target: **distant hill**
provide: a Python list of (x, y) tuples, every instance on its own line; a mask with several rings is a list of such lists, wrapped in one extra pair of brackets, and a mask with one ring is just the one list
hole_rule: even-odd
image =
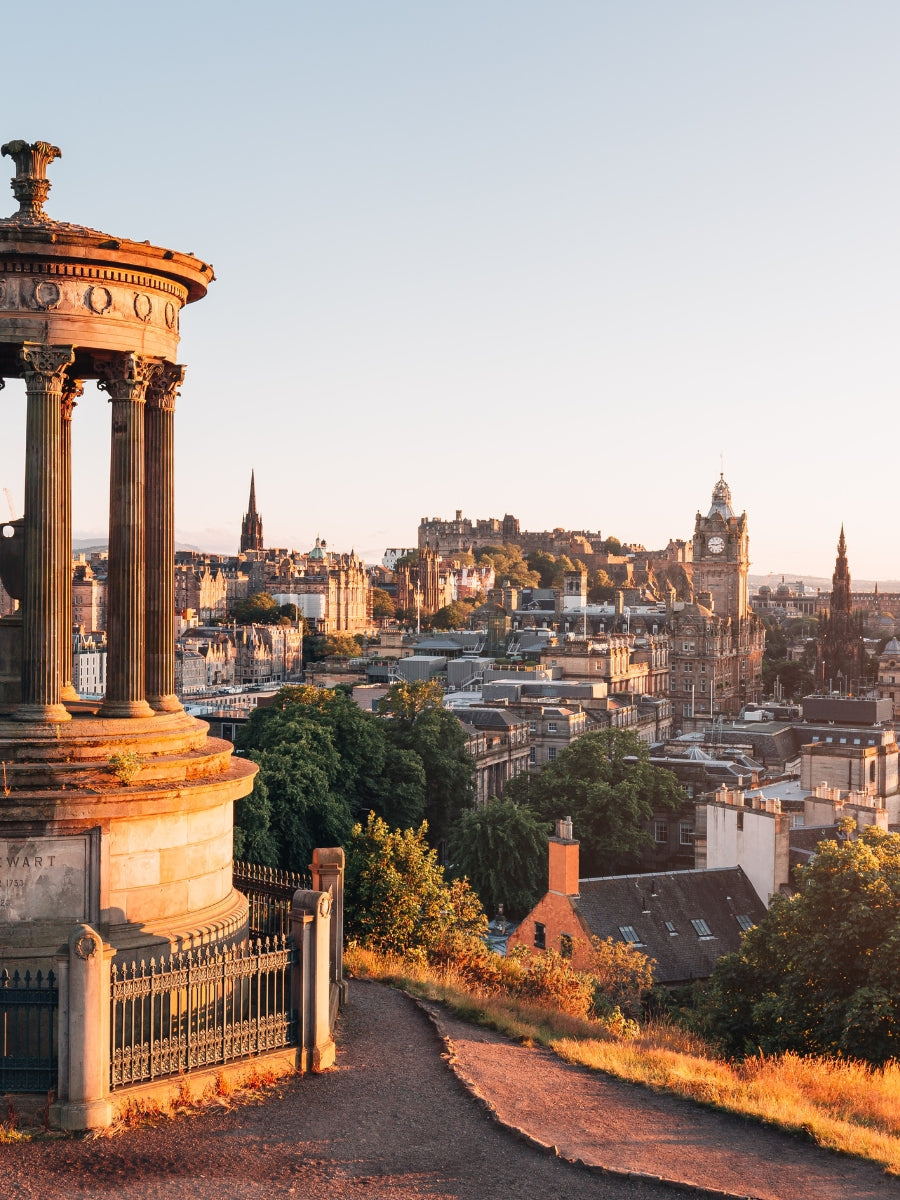
[[(73, 553), (78, 554), (84, 554), (88, 556), (94, 553), (102, 553), (108, 551), (108, 541), (99, 542), (83, 539), (75, 539), (73, 542)], [(184, 551), (199, 552), (199, 547), (186, 544), (176, 543), (175, 547), (176, 551)]]
[[(818, 588), (825, 592), (831, 592), (831, 578), (799, 575), (788, 572), (776, 572), (766, 575), (748, 575), (751, 593), (755, 593), (762, 584), (774, 588), (784, 580), (789, 586), (801, 581), (808, 591), (814, 592)], [(874, 590), (876, 580), (859, 579), (853, 576), (851, 583), (853, 591), (865, 592)], [(879, 592), (900, 592), (900, 580), (885, 580), (879, 579), (877, 583)]]

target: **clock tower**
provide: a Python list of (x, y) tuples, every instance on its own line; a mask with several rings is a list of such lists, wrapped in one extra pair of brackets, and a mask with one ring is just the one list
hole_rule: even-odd
[(695, 597), (708, 591), (712, 598), (716, 615), (741, 620), (747, 617), (749, 610), (748, 590), (749, 546), (746, 511), (736, 518), (732, 507), (731, 492), (722, 474), (713, 489), (711, 506), (705, 518), (698, 510), (696, 515), (693, 542), (693, 584)]

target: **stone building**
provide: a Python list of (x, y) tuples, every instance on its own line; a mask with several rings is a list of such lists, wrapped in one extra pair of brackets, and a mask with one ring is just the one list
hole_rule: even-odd
[(475, 762), (476, 776), (476, 804), (483, 805), (493, 797), (502, 798), (508, 781), (528, 770), (530, 759), (530, 744), (529, 721), (521, 716), (495, 707), (473, 707), (458, 710), (457, 714), (468, 734), (468, 749)]
[(76, 628), (80, 627), (89, 633), (105, 631), (107, 624), (106, 604), (107, 588), (106, 576), (98, 574), (90, 564), (76, 559), (73, 569), (72, 584), (72, 616), (73, 624)]
[(711, 507), (706, 515), (696, 514), (693, 542), (693, 602), (676, 601), (670, 591), (667, 620), (670, 641), (671, 694), (674, 722), (683, 728), (693, 728), (696, 721), (703, 725), (716, 715), (737, 715), (746, 703), (762, 699), (761, 671), (766, 632), (758, 616), (750, 610), (748, 597), (749, 543), (746, 512), (735, 517), (728, 485), (721, 475), (713, 490)]
[(878, 657), (877, 674), (877, 687), (878, 695), (891, 701), (894, 720), (900, 716), (900, 641), (896, 637), (890, 639)]

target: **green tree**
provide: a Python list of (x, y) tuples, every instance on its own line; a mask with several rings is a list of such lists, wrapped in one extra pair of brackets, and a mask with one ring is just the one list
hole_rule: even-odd
[(453, 824), (461, 813), (473, 805), (475, 790), (475, 770), (466, 735), (456, 717), (442, 707), (443, 693), (437, 684), (423, 682), (393, 684), (379, 705), (379, 712), (384, 716), (388, 740), (397, 750), (414, 751), (422, 762), (426, 783), (425, 817), (435, 846), (445, 841)]
[(357, 636), (345, 633), (334, 633), (325, 636), (322, 648), (323, 657), (350, 659), (359, 656), (361, 652), (361, 643)]
[(539, 580), (538, 586), (542, 588), (549, 588), (553, 586), (556, 567), (556, 559), (554, 555), (539, 549), (528, 554), (526, 560), (529, 569), (538, 574)]
[[(336, 831), (331, 841), (313, 841), (312, 846), (341, 844), (353, 821), (373, 810), (396, 824), (417, 825), (425, 813), (426, 777), (419, 755), (390, 744), (383, 720), (362, 711), (347, 693), (338, 689), (290, 686), (281, 689), (271, 706), (255, 709), (239, 738), (239, 745), (262, 767), (252, 794), (236, 806), (236, 855), (271, 865), (290, 866), (297, 820), (311, 820), (320, 840), (328, 829)], [(296, 745), (302, 745), (315, 759), (289, 787), (287, 777), (296, 760)], [(299, 866), (305, 870), (308, 857)]]
[(520, 919), (531, 909), (546, 889), (547, 839), (551, 826), (539, 820), (530, 809), (511, 800), (492, 798), (487, 804), (464, 812), (453, 828), (450, 839), (450, 857), (456, 872), (467, 877), (489, 913), (494, 913), (502, 903), (506, 915)]
[[(252, 796), (236, 805), (236, 843), (248, 857), (290, 870), (306, 870), (314, 847), (344, 844), (354, 823), (350, 806), (337, 786), (341, 763), (328, 725), (298, 705), (292, 711), (279, 713), (261, 729), (249, 756), (260, 767)], [(240, 740), (245, 746), (249, 740), (245, 733)]]
[(785, 659), (775, 660), (765, 657), (762, 664), (762, 678), (763, 688), (766, 694), (773, 694), (776, 682), (780, 682), (786, 698), (790, 699), (799, 698), (814, 690), (814, 681), (812, 672), (804, 666), (802, 662)]
[(395, 602), (388, 592), (380, 588), (372, 588), (372, 617), (379, 620), (392, 619), (395, 615), (396, 609)]
[(615, 593), (615, 585), (613, 580), (604, 569), (598, 568), (594, 574), (589, 587), (588, 596), (589, 603), (595, 604), (606, 603), (614, 599)]
[(520, 547), (513, 545), (487, 546), (478, 551), (478, 564), (493, 564), (498, 584), (507, 580), (512, 586), (529, 587), (539, 586), (540, 578), (538, 573), (530, 569), (522, 554)]
[(551, 821), (570, 815), (581, 846), (582, 869), (588, 875), (604, 875), (637, 868), (642, 850), (653, 843), (644, 826), (656, 811), (678, 808), (685, 796), (673, 773), (651, 765), (647, 748), (635, 735), (627, 731), (605, 730), (583, 734), (536, 775), (521, 775), (507, 785), (507, 797), (530, 806), (541, 820)]
[(448, 630), (463, 629), (467, 627), (472, 610), (471, 606), (459, 601), (455, 601), (438, 610), (430, 619), (430, 624), (433, 629), (442, 630)]
[(393, 830), (380, 818), (371, 813), (364, 826), (356, 823), (346, 844), (345, 926), (348, 937), (371, 949), (400, 954), (436, 951), (450, 939), (481, 937), (487, 928), (482, 904), (464, 879), (449, 883), (433, 849), (427, 846), (425, 824), (416, 829)]
[(621, 556), (623, 552), (623, 546), (620, 540), (613, 536), (604, 540), (603, 545), (603, 549), (606, 554), (616, 556)]
[(879, 1064), (900, 1056), (900, 836), (869, 826), (856, 841), (821, 841), (813, 861), (798, 871), (798, 892), (789, 898), (775, 896), (764, 919), (744, 936), (740, 951), (720, 960), (709, 983), (703, 1014), (706, 1028), (733, 1054), (784, 1052), (843, 1055)]
[(235, 619), (239, 624), (279, 624), (282, 620), (282, 614), (278, 605), (271, 595), (263, 592), (253, 594), (235, 603), (232, 612)]

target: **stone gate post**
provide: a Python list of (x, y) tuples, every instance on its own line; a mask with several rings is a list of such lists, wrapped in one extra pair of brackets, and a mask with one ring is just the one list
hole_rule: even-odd
[(345, 854), (341, 847), (317, 848), (313, 850), (313, 860), (310, 866), (313, 890), (327, 892), (332, 896), (331, 932), (330, 937), (330, 980), (337, 990), (339, 1006), (343, 1006), (347, 998), (347, 983), (343, 976), (343, 927)]
[(335, 1047), (330, 1026), (330, 936), (332, 901), (330, 894), (309, 890), (299, 890), (294, 894), (291, 910), (291, 929), (296, 953), (303, 945), (306, 950), (295, 969), (293, 981), (293, 1002), (298, 1015), (298, 1029), (301, 1039), (301, 1068), (319, 1071), (331, 1067), (335, 1060)]
[(51, 1111), (51, 1121), (60, 1128), (72, 1131), (106, 1128), (112, 1120), (112, 1107), (108, 1097), (110, 1070), (110, 964), (115, 951), (87, 924), (79, 924), (72, 929), (59, 974), (59, 1096)]

